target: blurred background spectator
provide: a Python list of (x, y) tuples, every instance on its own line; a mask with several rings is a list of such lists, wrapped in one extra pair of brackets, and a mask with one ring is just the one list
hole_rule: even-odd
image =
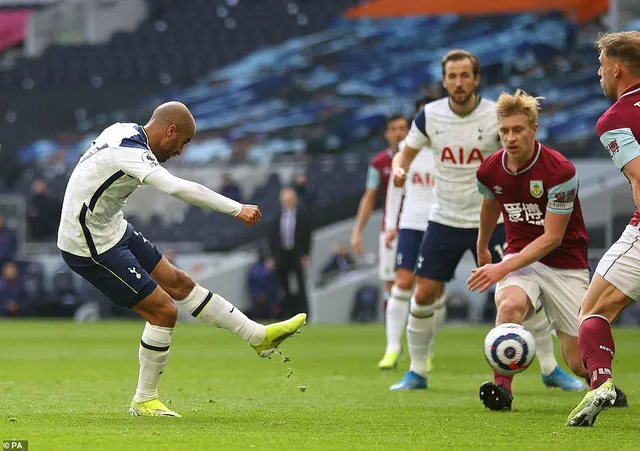
[(49, 195), (46, 182), (42, 179), (38, 179), (34, 180), (31, 186), (31, 194), (28, 200), (27, 206), (29, 238), (34, 241), (54, 240), (56, 236), (60, 219), (61, 210), (62, 206), (61, 202), (54, 197)]
[(314, 189), (309, 183), (306, 174), (302, 173), (297, 173), (293, 181), (292, 188), (297, 192), (298, 200), (300, 207), (308, 211), (312, 210), (315, 204), (316, 194)]
[(351, 248), (348, 244), (340, 243), (335, 245), (333, 249), (330, 257), (321, 270), (321, 276), (318, 285), (323, 285), (327, 283), (332, 279), (337, 276), (348, 272), (356, 267), (354, 258), (351, 253)]
[(223, 195), (237, 201), (238, 202), (242, 203), (244, 202), (242, 194), (240, 188), (236, 183), (230, 173), (225, 173), (222, 178), (222, 183), (220, 187), (219, 192)]
[(7, 229), (6, 223), (6, 219), (4, 215), (0, 214), (0, 266), (3, 266), (7, 262), (15, 259), (16, 257), (17, 246), (15, 234), (11, 231)]
[(281, 312), (282, 308), (278, 294), (279, 285), (275, 262), (269, 255), (269, 248), (263, 244), (259, 244), (257, 248), (258, 258), (254, 264), (250, 266), (247, 278), (247, 287), (251, 300), (251, 309), (247, 315), (255, 319), (272, 319), (282, 317)]
[(23, 280), (20, 275), (18, 267), (14, 262), (8, 262), (3, 265), (0, 283), (0, 316), (21, 316), (28, 311), (29, 303), (28, 294)]

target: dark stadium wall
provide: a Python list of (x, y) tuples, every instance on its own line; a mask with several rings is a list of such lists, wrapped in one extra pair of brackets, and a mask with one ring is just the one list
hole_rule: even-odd
[(76, 125), (75, 111), (80, 108), (86, 110), (88, 118), (102, 112), (110, 112), (117, 108), (134, 107), (140, 99), (150, 96), (163, 88), (160, 84), (142, 83), (128, 84), (107, 86), (97, 89), (90, 86), (82, 86), (74, 85), (36, 88), (32, 90), (17, 89), (13, 87), (0, 88), (0, 95), (3, 111), (13, 111), (16, 115), (16, 121), (10, 124), (0, 119), (0, 143), (3, 147), (3, 151), (14, 153), (21, 147), (38, 139), (54, 137), (62, 131), (73, 131)]

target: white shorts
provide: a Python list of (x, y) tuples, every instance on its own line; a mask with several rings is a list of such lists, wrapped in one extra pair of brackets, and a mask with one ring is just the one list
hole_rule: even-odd
[(621, 236), (608, 250), (597, 265), (596, 272), (606, 280), (629, 297), (635, 301), (640, 300), (640, 230), (636, 227), (627, 225)]
[(534, 312), (539, 306), (539, 302), (542, 302), (551, 324), (551, 328), (565, 333), (571, 336), (578, 336), (578, 318), (583, 298), (588, 288), (589, 282), (589, 273), (587, 269), (559, 269), (550, 267), (539, 262), (535, 262), (530, 265), (517, 271), (512, 272), (496, 285), (496, 293), (508, 286), (517, 286), (523, 289), (532, 303)]
[(395, 281), (395, 264), (397, 245), (397, 237), (392, 243), (391, 249), (388, 249), (385, 245), (385, 233), (381, 231), (379, 238), (379, 277), (382, 281), (389, 282)]

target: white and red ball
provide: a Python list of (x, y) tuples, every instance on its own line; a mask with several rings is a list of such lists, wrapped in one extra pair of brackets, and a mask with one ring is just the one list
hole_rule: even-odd
[(484, 342), (484, 353), (487, 361), (493, 369), (502, 374), (510, 375), (519, 373), (527, 369), (534, 359), (536, 351), (536, 344), (533, 335), (521, 325), (513, 323), (507, 323), (494, 327), (487, 335)]

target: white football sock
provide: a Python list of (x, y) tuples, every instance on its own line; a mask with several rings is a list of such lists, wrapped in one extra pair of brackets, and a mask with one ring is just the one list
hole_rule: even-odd
[(158, 398), (158, 385), (169, 357), (169, 348), (174, 328), (153, 325), (147, 322), (143, 332), (139, 348), (139, 359), (140, 365), (139, 378), (134, 401), (138, 403), (147, 401)]
[(399, 353), (401, 351), (402, 335), (407, 323), (407, 319), (409, 312), (409, 302), (412, 294), (412, 290), (403, 290), (394, 285), (391, 291), (391, 296), (387, 303), (386, 316), (386, 332), (387, 344), (385, 353), (395, 352)]
[(430, 344), (434, 337), (435, 328), (434, 311), (432, 305), (418, 305), (415, 300), (415, 296), (411, 298), (410, 313), (407, 329), (407, 339), (411, 361), (409, 370), (426, 378), (426, 361)]
[(434, 333), (434, 337), (429, 344), (428, 355), (429, 358), (433, 357), (433, 345), (435, 342), (435, 338), (440, 328), (444, 322), (446, 318), (446, 298), (447, 294), (446, 291), (443, 291), (442, 295), (438, 298), (432, 306), (434, 310), (434, 322), (435, 328)]
[(535, 339), (536, 343), (536, 356), (540, 364), (541, 372), (545, 375), (551, 374), (558, 364), (554, 354), (554, 349), (550, 327), (545, 311), (542, 307), (534, 316), (523, 323), (524, 327), (531, 332)]
[(197, 284), (184, 300), (176, 300), (176, 304), (187, 311), (193, 316), (207, 323), (230, 331), (237, 335), (251, 345), (255, 346), (261, 344), (265, 337), (266, 326), (262, 325), (251, 320), (241, 311), (230, 303), (220, 295), (214, 294)]

